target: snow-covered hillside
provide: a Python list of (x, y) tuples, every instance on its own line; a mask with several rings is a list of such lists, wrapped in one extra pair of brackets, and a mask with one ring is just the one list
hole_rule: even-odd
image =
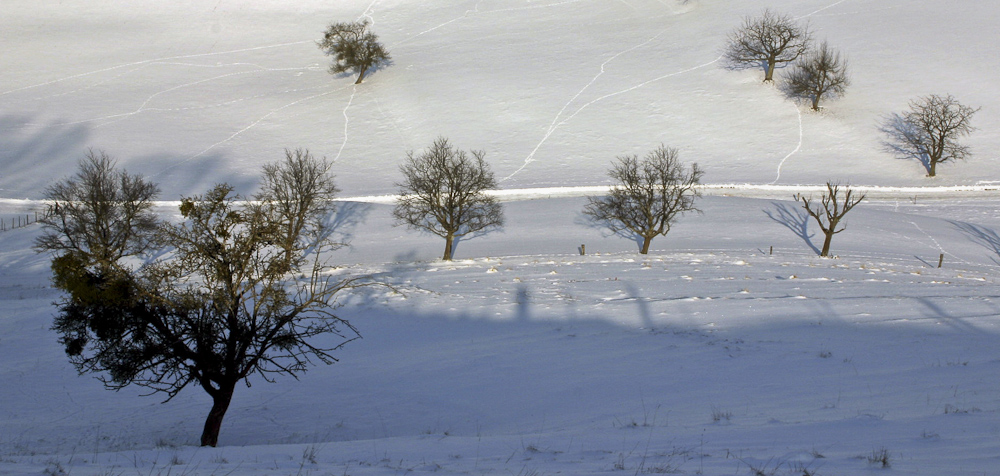
[[(3, 4), (6, 36), (0, 88), (0, 197), (37, 198), (52, 178), (67, 174), (88, 147), (104, 149), (131, 170), (149, 175), (161, 185), (167, 199), (198, 192), (221, 180), (250, 192), (260, 164), (280, 158), (284, 148), (304, 147), (335, 160), (345, 195), (392, 193), (398, 164), (407, 150), (423, 148), (441, 134), (463, 149), (484, 149), (506, 188), (605, 184), (604, 169), (616, 155), (645, 152), (661, 143), (680, 148), (683, 160), (700, 162), (710, 183), (821, 183), (831, 179), (871, 185), (948, 185), (1000, 179), (996, 171), (1000, 101), (993, 92), (993, 76), (1000, 62), (992, 47), (1000, 41), (997, 9), (976, 0), (788, 0), (731, 2), (716, 0), (477, 0), (440, 2), (391, 0), (264, 2), (91, 2), (74, 4), (44, 0)], [(818, 39), (826, 39), (849, 56), (853, 83), (844, 99), (830, 102), (820, 115), (786, 100), (776, 88), (760, 84), (762, 71), (728, 71), (719, 60), (727, 32), (766, 6), (809, 22)], [(879, 118), (906, 108), (908, 100), (931, 93), (953, 94), (966, 104), (983, 107), (973, 123), (981, 130), (967, 140), (976, 154), (969, 162), (944, 167), (938, 179), (928, 180), (919, 164), (896, 159), (880, 149)], [(332, 77), (315, 42), (329, 21), (368, 18), (396, 61), (355, 88), (350, 77)]]
[[(45, 186), (72, 173), (87, 148), (104, 149), (128, 169), (159, 183), (168, 202), (224, 181), (252, 193), (261, 164), (283, 158), (283, 149), (302, 147), (336, 161), (343, 237), (353, 243), (332, 256), (345, 273), (374, 275), (399, 287), (400, 294), (377, 288), (346, 296), (340, 310), (365, 336), (338, 353), (340, 364), (315, 368), (303, 377), (238, 389), (216, 449), (195, 448), (210, 399), (193, 388), (165, 405), (135, 389), (107, 393), (96, 379), (76, 376), (50, 328), (57, 293), (49, 287), (47, 258), (30, 250), (37, 226), (0, 232), (0, 474), (96, 475), (323, 474), (375, 475), (432, 472), (447, 474), (868, 474), (883, 470), (869, 458), (885, 449), (894, 474), (1000, 474), (997, 316), (1000, 312), (1000, 212), (995, 195), (1000, 99), (994, 92), (1000, 6), (977, 0), (537, 0), (68, 1), (0, 2), (4, 50), (0, 65), (0, 218), (37, 210)], [(390, 212), (399, 163), (408, 150), (425, 147), (441, 134), (463, 149), (484, 149), (501, 182), (508, 222), (503, 231), (460, 241), (453, 264), (438, 261), (444, 241), (393, 226)], [(608, 184), (604, 170), (617, 154), (643, 154), (661, 143), (679, 148), (683, 161), (697, 161), (706, 171), (702, 214), (687, 215), (643, 257), (634, 243), (595, 227), (580, 216), (587, 195)], [(796, 16), (849, 56), (854, 81), (846, 96), (816, 114), (761, 82), (761, 70), (729, 71), (719, 61), (726, 34), (743, 18), (767, 7)], [(879, 118), (905, 108), (909, 99), (930, 93), (950, 94), (977, 108), (970, 161), (945, 165), (929, 180), (920, 164), (894, 158), (880, 148)], [(353, 77), (332, 77), (315, 41), (329, 21), (369, 19), (396, 61), (355, 87)], [(848, 229), (833, 241), (834, 260), (815, 257), (821, 235), (790, 196), (814, 191), (829, 179), (864, 185), (872, 198), (848, 216)]]

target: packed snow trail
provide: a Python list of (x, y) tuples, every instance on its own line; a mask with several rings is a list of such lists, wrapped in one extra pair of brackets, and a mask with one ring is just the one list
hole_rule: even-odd
[(32, 89), (70, 80), (119, 69), (133, 66), (146, 65), (152, 63), (163, 62), (171, 60), (192, 58), (222, 55), (275, 48), (304, 44), (309, 43), (314, 43), (314, 40), (300, 41), (271, 45), (218, 52), (183, 55), (146, 60), (122, 64), (114, 66), (77, 74), (57, 79), (0, 92), (1, 96), (25, 90)]
[(803, 142), (803, 129), (802, 114), (798, 106), (793, 103), (794, 106), (797, 113), (799, 134), (797, 146), (781, 160), (778, 166), (775, 180), (770, 183), (770, 185), (774, 185), (780, 180), (781, 174), (781, 168), (788, 159), (799, 151)]
[(344, 119), (344, 134), (343, 141), (336, 155), (333, 160), (334, 163), (339, 159), (348, 141), (348, 128), (350, 119), (347, 113), (355, 97), (357, 90), (357, 85), (355, 84), (348, 102), (342, 112)]
[[(724, 57), (720, 55), (719, 57), (709, 62), (690, 68), (680, 71), (663, 75), (640, 83), (631, 87), (601, 96), (583, 105), (566, 118), (557, 124), (555, 128), (560, 127), (568, 122), (581, 112), (590, 106), (605, 99), (627, 93), (643, 87), (649, 84), (671, 77), (701, 69), (716, 63)], [(502, 182), (510, 179), (525, 168), (525, 167), (534, 160), (529, 157), (522, 166), (509, 175), (499, 181)]]
[(233, 139), (256, 126), (269, 117), (278, 112), (305, 101), (311, 100), (317, 98), (338, 92), (351, 86), (346, 86), (335, 90), (318, 94), (297, 100), (272, 110), (259, 118), (247, 126), (232, 134), (228, 137), (211, 145), (200, 152), (169, 166), (162, 169), (159, 172), (152, 174), (153, 177), (158, 176), (187, 162), (199, 157), (207, 153), (213, 149)]
[(847, 0), (839, 0), (839, 1), (821, 8), (805, 15), (800, 16), (795, 18), (797, 20), (809, 17), (818, 13), (836, 6), (846, 2)]
[(649, 44), (664, 34), (667, 30), (665, 29), (658, 34), (647, 40), (639, 44), (617, 53), (605, 60), (600, 66), (600, 71), (562, 107), (553, 119), (542, 139), (529, 154), (525, 160), (524, 165), (509, 176), (502, 180), (506, 180), (521, 170), (528, 164), (534, 161), (534, 157), (539, 149), (555, 131), (561, 124), (557, 124), (558, 120), (573, 102), (578, 98), (604, 74), (606, 65), (620, 56)]

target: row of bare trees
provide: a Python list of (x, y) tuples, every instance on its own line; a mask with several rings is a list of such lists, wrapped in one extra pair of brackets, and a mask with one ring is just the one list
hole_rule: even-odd
[[(297, 376), (317, 362), (334, 364), (333, 352), (361, 335), (354, 326), (334, 314), (340, 294), (375, 282), (366, 277), (333, 274), (328, 252), (343, 245), (333, 238), (336, 187), (329, 162), (300, 149), (286, 152), (285, 160), (262, 167), (260, 191), (251, 197), (240, 196), (229, 184), (219, 184), (202, 194), (181, 199), (180, 222), (165, 222), (152, 210), (160, 189), (153, 183), (116, 167), (115, 161), (103, 152), (89, 152), (74, 176), (50, 186), (45, 193), (50, 203), (35, 250), (50, 253), (54, 285), (63, 292), (53, 327), (77, 371), (96, 374), (110, 390), (136, 385), (172, 398), (189, 385), (201, 388), (213, 399), (201, 437), (201, 445), (216, 446), (223, 420), (238, 385), (258, 378), (269, 382), (279, 375)], [(393, 213), (398, 223), (445, 238), (444, 260), (451, 260), (454, 239), (503, 227), (503, 208), (488, 191), (497, 186), (482, 151), (467, 152), (454, 148), (443, 136), (421, 154), (410, 152), (401, 167), (400, 197)], [(694, 206), (702, 171), (695, 163), (687, 167), (679, 161), (677, 149), (660, 146), (640, 160), (636, 155), (619, 156), (608, 173), (615, 182), (606, 196), (590, 197), (582, 213), (614, 232), (643, 237), (640, 253), (646, 254), (654, 237), (667, 234), (678, 216), (698, 209)], [(837, 186), (831, 186), (818, 207), (803, 197), (803, 204), (827, 235), (822, 254), (826, 256), (841, 218), (864, 197), (839, 199)]]

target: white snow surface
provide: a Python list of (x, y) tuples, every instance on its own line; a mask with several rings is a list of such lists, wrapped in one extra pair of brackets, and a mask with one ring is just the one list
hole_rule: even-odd
[[(995, 91), (1000, 4), (974, 0), (335, 0), (26, 2), (0, 2), (4, 50), (0, 64), (0, 218), (23, 217), (43, 208), (44, 187), (72, 173), (88, 148), (105, 150), (130, 172), (144, 174), (162, 187), (161, 214), (175, 216), (175, 200), (223, 181), (252, 194), (261, 164), (281, 159), (284, 149), (302, 147), (333, 160), (342, 194), (338, 230), (351, 245), (330, 255), (345, 275), (370, 275), (399, 289), (371, 288), (341, 297), (340, 311), (364, 336), (337, 353), (340, 363), (238, 390), (215, 449), (194, 446), (211, 402), (195, 388), (166, 403), (135, 388), (109, 393), (92, 377), (76, 375), (50, 328), (58, 294), (49, 284), (48, 257), (32, 251), (37, 225), (0, 232), (0, 474), (97, 475), (324, 474), (734, 474), (1000, 474), (1000, 358), (997, 354), (1000, 263), (1000, 209), (997, 205), (1000, 99)], [(391, 211), (399, 161), (441, 135), (462, 149), (483, 149), (500, 182), (508, 223), (502, 231), (461, 240), (454, 262), (441, 262), (442, 240), (393, 226)], [(663, 142), (706, 170), (700, 213), (687, 215), (643, 257), (633, 239), (609, 234), (580, 215), (587, 197), (607, 190), (606, 166), (619, 154), (643, 154)], [(767, 7), (798, 17), (850, 58), (854, 84), (818, 114), (761, 82), (761, 70), (728, 70), (719, 60), (726, 34), (742, 19)], [(948, 93), (977, 108), (971, 160), (940, 166), (938, 178), (927, 178), (921, 164), (895, 158), (883, 149), (877, 124), (916, 96)], [(331, 76), (315, 41), (330, 21), (369, 19), (395, 60), (355, 87), (353, 76)], [(869, 195), (833, 241), (834, 259), (817, 258), (822, 235), (792, 196), (819, 193), (827, 180), (849, 183)], [(891, 470), (868, 461), (885, 449)]]

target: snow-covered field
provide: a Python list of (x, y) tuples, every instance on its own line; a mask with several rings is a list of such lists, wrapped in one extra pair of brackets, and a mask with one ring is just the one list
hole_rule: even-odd
[[(332, 255), (348, 274), (371, 274), (395, 284), (401, 293), (375, 288), (346, 297), (341, 311), (365, 336), (340, 352), (337, 365), (315, 368), (302, 377), (239, 389), (222, 428), (219, 449), (194, 447), (210, 400), (194, 389), (165, 404), (134, 389), (107, 393), (95, 379), (75, 375), (49, 328), (57, 293), (48, 286), (48, 259), (30, 250), (37, 226), (0, 232), (0, 474), (96, 475), (325, 474), (373, 475), (410, 473), (545, 475), (680, 473), (691, 474), (1000, 474), (1000, 358), (997, 354), (1000, 262), (1000, 208), (997, 203), (1000, 97), (995, 94), (1000, 7), (976, 0), (560, 0), (138, 1), (70, 2), (14, 0), (0, 4), (5, 49), (0, 62), (0, 217), (33, 212), (46, 185), (71, 173), (87, 148), (104, 149), (130, 171), (148, 175), (171, 201), (224, 180), (252, 193), (260, 165), (282, 158), (284, 148), (304, 147), (336, 161), (344, 235), (353, 245)], [(504, 231), (459, 242), (454, 263), (439, 262), (442, 240), (392, 226), (390, 210), (398, 161), (442, 135), (463, 149), (484, 149), (501, 182), (508, 223)], [(706, 169), (702, 214), (688, 215), (644, 257), (635, 243), (593, 227), (580, 216), (585, 194), (600, 193), (608, 163), (618, 154), (643, 154), (663, 142)], [(766, 7), (798, 16), (850, 57), (854, 83), (845, 97), (816, 114), (760, 83), (761, 71), (728, 71), (718, 60), (726, 33), (744, 17)], [(931, 180), (917, 163), (895, 159), (881, 149), (877, 123), (918, 95), (949, 94), (978, 107), (970, 161), (943, 165)], [(396, 61), (355, 88), (352, 77), (331, 77), (315, 42), (328, 21), (369, 18)], [(864, 186), (872, 198), (848, 216), (848, 229), (833, 240), (834, 260), (815, 256), (822, 237), (790, 196), (815, 191), (828, 179)], [(890, 456), (890, 471), (867, 461), (883, 449)]]

